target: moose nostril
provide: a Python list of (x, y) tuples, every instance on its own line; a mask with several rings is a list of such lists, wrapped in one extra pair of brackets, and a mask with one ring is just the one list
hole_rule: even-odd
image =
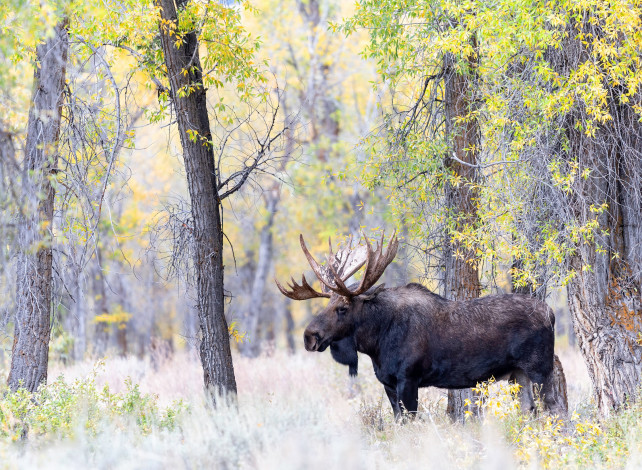
[(314, 346), (318, 344), (320, 341), (320, 336), (318, 333), (314, 332), (310, 332), (306, 331), (304, 334), (304, 344), (307, 350), (311, 351), (314, 350)]

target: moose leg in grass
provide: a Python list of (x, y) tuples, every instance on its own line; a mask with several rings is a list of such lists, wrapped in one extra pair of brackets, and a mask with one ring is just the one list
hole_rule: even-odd
[[(320, 292), (311, 287), (304, 276), (300, 285), (293, 280), (286, 290), (277, 280), (278, 289), (290, 299), (301, 300), (322, 297), (330, 299), (328, 304), (307, 327), (304, 334), (304, 344), (308, 351), (323, 351), (334, 342), (353, 336), (357, 351), (371, 357), (376, 377), (384, 386), (396, 417), (400, 417), (404, 410), (411, 414), (417, 413), (418, 388), (432, 386), (449, 389), (469, 388), (489, 379), (522, 374), (541, 388), (546, 408), (559, 415), (566, 411), (553, 399), (554, 319), (552, 311), (544, 302), (522, 295), (511, 294), (491, 296), (463, 301), (448, 300), (415, 283), (393, 288), (374, 285), (395, 257), (399, 243), (394, 234), (384, 252), (383, 237), (374, 250), (365, 236), (365, 244), (352, 249), (351, 244), (333, 255), (332, 248), (325, 264), (320, 266), (309, 252), (301, 235), (300, 242), (310, 266), (324, 288)], [(358, 285), (346, 286), (346, 280), (365, 264), (365, 271)]]

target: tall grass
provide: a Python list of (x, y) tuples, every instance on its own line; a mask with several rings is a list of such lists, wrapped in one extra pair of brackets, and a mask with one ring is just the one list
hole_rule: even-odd
[(331, 361), (329, 354), (302, 353), (291, 356), (280, 354), (251, 360), (237, 357), (235, 363), (239, 391), (238, 406), (222, 406), (213, 410), (204, 399), (201, 388), (202, 379), (198, 360), (181, 354), (153, 368), (148, 362), (134, 359), (108, 359), (96, 365), (88, 362), (66, 367), (55, 363), (49, 377), (60, 376), (35, 396), (5, 393), (0, 400), (0, 468), (229, 468), (290, 469), (465, 468), (609, 468), (636, 467), (642, 463), (642, 408), (634, 404), (605, 423), (596, 420), (590, 398), (590, 385), (580, 358), (570, 351), (561, 355), (569, 383), (571, 416), (562, 422), (544, 414), (536, 416), (520, 414), (514, 388), (504, 383), (482, 386), (484, 419), (453, 425), (445, 416), (445, 392), (433, 389), (421, 390), (420, 418), (405, 425), (396, 424), (380, 384), (375, 380), (367, 357), (362, 357), (358, 387), (348, 379), (347, 370)]

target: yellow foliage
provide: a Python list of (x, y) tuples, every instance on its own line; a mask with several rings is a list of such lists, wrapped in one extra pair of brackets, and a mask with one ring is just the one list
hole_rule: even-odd
[(117, 304), (112, 307), (112, 311), (107, 313), (103, 313), (95, 316), (92, 320), (96, 323), (101, 323), (106, 326), (115, 325), (120, 329), (124, 328), (127, 322), (131, 319), (132, 315), (124, 310), (120, 304)]

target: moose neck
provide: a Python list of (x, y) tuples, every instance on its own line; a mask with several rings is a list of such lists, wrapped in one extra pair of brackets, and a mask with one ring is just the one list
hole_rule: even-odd
[(381, 332), (389, 329), (392, 316), (379, 298), (376, 298), (368, 301), (364, 301), (361, 308), (355, 317), (355, 323), (354, 334), (357, 350), (371, 357), (379, 355)]

